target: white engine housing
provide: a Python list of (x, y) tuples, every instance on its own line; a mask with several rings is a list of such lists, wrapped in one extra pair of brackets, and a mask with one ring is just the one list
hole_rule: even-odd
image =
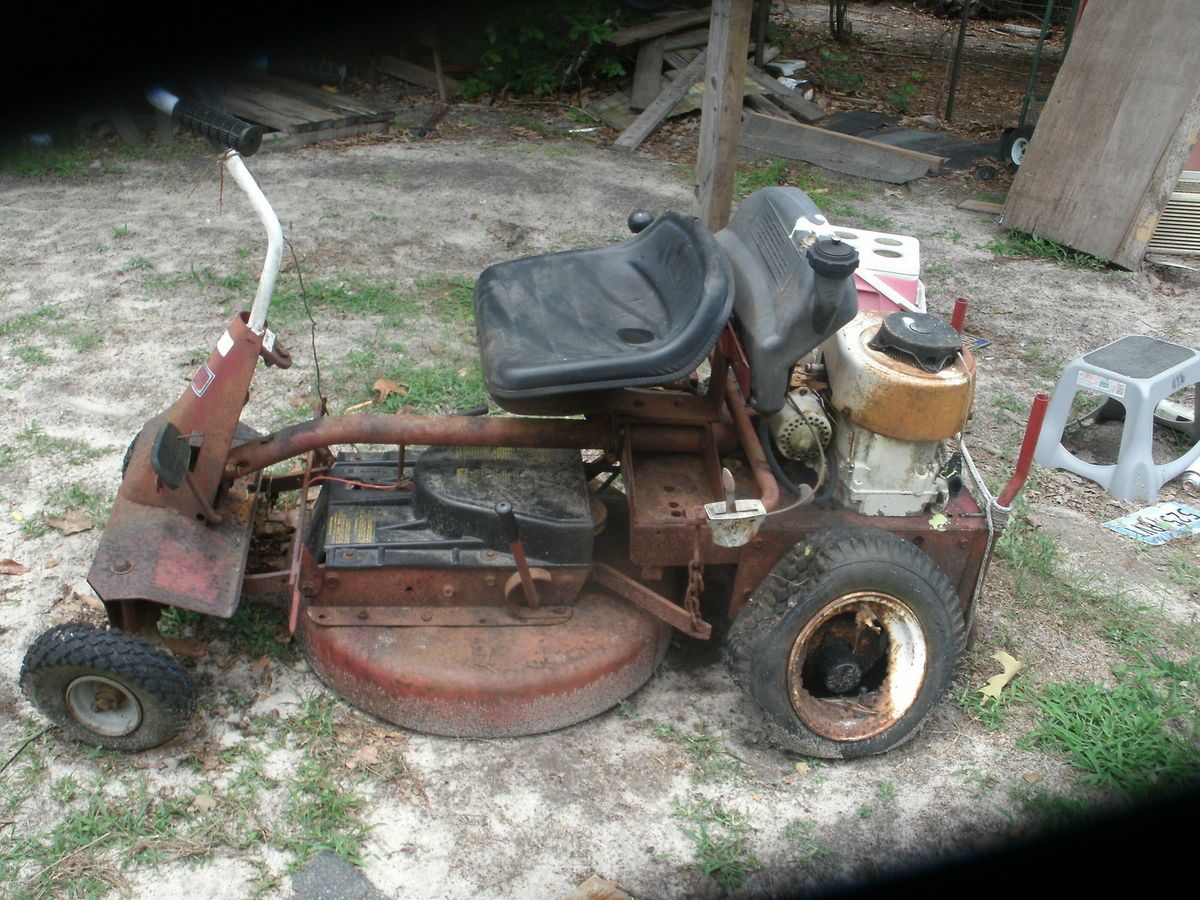
[(837, 497), (844, 506), (862, 515), (900, 516), (921, 514), (931, 507), (944, 502), (948, 496), (948, 484), (940, 474), (945, 449), (942, 441), (919, 442), (893, 439), (842, 420), (836, 429), (835, 444), (838, 469)]

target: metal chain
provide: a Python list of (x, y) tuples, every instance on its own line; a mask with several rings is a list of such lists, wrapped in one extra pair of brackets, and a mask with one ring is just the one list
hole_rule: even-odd
[(703, 565), (701, 558), (700, 527), (696, 526), (693, 531), (693, 556), (688, 565), (688, 582), (684, 600), (684, 606), (691, 618), (693, 629), (699, 630), (703, 624), (700, 612), (700, 595), (704, 588), (703, 573)]

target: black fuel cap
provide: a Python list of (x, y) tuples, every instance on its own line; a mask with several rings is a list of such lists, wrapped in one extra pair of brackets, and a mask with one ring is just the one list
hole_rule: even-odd
[(961, 338), (957, 331), (945, 321), (935, 316), (918, 312), (897, 311), (887, 315), (878, 331), (868, 344), (872, 349), (894, 351), (911, 356), (922, 369), (931, 373), (937, 373), (961, 351)]
[(834, 279), (848, 278), (859, 266), (859, 256), (857, 250), (851, 245), (835, 237), (819, 239), (808, 248), (807, 259), (813, 270), (819, 275)]

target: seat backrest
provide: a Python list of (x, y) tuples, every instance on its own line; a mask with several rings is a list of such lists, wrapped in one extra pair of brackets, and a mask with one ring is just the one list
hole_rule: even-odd
[(791, 366), (856, 316), (857, 300), (852, 277), (833, 279), (816, 276), (804, 253), (820, 229), (829, 226), (816, 204), (799, 188), (773, 187), (759, 190), (742, 202), (727, 227), (715, 236), (730, 260), (735, 280), (734, 316), (751, 369), (751, 405), (761, 413), (774, 413), (784, 406)]

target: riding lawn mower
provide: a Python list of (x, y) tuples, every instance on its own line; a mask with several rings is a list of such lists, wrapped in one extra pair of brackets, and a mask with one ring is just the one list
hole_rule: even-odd
[[(976, 361), (962, 341), (965, 301), (948, 323), (890, 291), (873, 309), (859, 302), (860, 255), (799, 188), (769, 187), (750, 195), (715, 235), (689, 214), (634, 212), (628, 239), (610, 246), (529, 257), (490, 266), (476, 280), (474, 306), (484, 382), (501, 415), (484, 408), (447, 416), (328, 414), (264, 435), (239, 422), (259, 363), (285, 370), (292, 360), (267, 323), (284, 240), (275, 214), (242, 160), (258, 148), (262, 129), (158, 90), (150, 101), (186, 126), (223, 143), (223, 169), (249, 198), (267, 233), (267, 254), (252, 308), (235, 316), (174, 405), (147, 421), (128, 450), (119, 492), (87, 577), (110, 620), (105, 627), (60, 624), (35, 639), (19, 676), (26, 695), (70, 738), (131, 752), (159, 745), (181, 733), (197, 701), (190, 677), (158, 638), (158, 619), (166, 607), (229, 619), (245, 597), (275, 598), (286, 612), (288, 627), (318, 677), (353, 705), (403, 728), (461, 738), (527, 735), (567, 727), (611, 708), (651, 679), (675, 633), (710, 641), (718, 624), (732, 677), (757, 703), (780, 743), (810, 756), (848, 758), (886, 751), (913, 737), (945, 693), (968, 641), (996, 537), (1027, 475), (1045, 398), (1035, 401), (1016, 473), (997, 499), (987, 491), (961, 438), (975, 394)], [(265, 571), (249, 571), (250, 548), (282, 495), (299, 494), (287, 563)]]

